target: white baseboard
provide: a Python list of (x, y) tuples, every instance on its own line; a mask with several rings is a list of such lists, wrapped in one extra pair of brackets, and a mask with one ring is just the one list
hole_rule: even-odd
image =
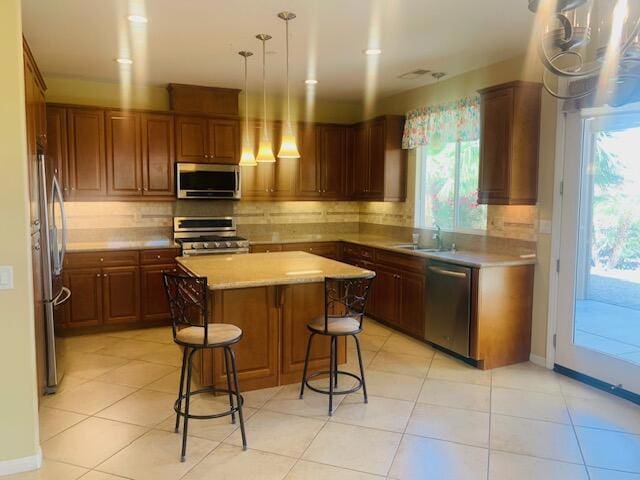
[(534, 364), (542, 367), (547, 368), (546, 362), (546, 358), (537, 355), (531, 354), (530, 355), (530, 362)]
[(39, 469), (42, 464), (42, 452), (39, 446), (37, 453), (31, 456), (8, 460), (0, 461), (0, 476), (3, 476), (18, 473)]

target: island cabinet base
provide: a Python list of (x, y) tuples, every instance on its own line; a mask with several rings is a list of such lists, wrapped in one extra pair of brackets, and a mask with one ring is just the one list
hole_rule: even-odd
[[(310, 283), (304, 284), (221, 290), (212, 291), (210, 297), (210, 322), (215, 323), (227, 323), (236, 325), (243, 330), (243, 338), (233, 346), (237, 359), (238, 376), (241, 390), (246, 391), (300, 382), (302, 373), (307, 342), (310, 334), (306, 326), (313, 318), (324, 315), (324, 283)], [(202, 385), (225, 385), (227, 380), (222, 349), (202, 351), (194, 361), (198, 382)], [(316, 334), (310, 356), (309, 371), (326, 370), (329, 365), (329, 338)], [(346, 362), (346, 342), (342, 337), (339, 342), (338, 357), (339, 364)]]

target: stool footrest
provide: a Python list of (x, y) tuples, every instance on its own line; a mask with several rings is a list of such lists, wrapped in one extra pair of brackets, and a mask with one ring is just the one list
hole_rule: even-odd
[[(344, 395), (353, 393), (361, 389), (363, 384), (362, 379), (358, 376), (350, 372), (342, 371), (338, 370), (336, 373), (339, 375), (343, 375), (351, 377), (357, 380), (358, 384), (352, 388), (348, 390), (334, 390), (332, 395)], [(309, 381), (321, 375), (328, 375), (332, 372), (328, 371), (318, 371), (310, 374), (304, 380), (305, 386), (311, 390), (321, 394), (329, 395), (331, 394), (330, 390), (321, 389), (313, 386), (309, 384)], [(329, 380), (332, 378), (330, 376)]]
[[(244, 401), (243, 396), (239, 394), (236, 391), (210, 386), (191, 392), (191, 396), (207, 393), (211, 394), (216, 393), (233, 394), (236, 398), (236, 406), (220, 413), (205, 415), (188, 414), (188, 419), (213, 419), (231, 415), (236, 412), (238, 412), (238, 405), (243, 405)], [(174, 403), (174, 410), (179, 416), (184, 417), (186, 416), (185, 412), (178, 408), (178, 403), (182, 400), (186, 400), (187, 395), (183, 393), (182, 397), (177, 399)]]

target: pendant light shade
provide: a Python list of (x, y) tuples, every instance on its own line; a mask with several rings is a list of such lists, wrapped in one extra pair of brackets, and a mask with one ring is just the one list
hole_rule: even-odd
[(263, 89), (263, 130), (259, 145), (258, 153), (256, 157), (256, 162), (261, 163), (273, 163), (276, 161), (273, 153), (273, 149), (269, 137), (267, 125), (266, 81), (266, 41), (272, 38), (270, 35), (264, 34), (259, 34), (255, 37), (262, 41), (263, 67), (262, 71)]
[(248, 84), (247, 61), (248, 57), (253, 55), (253, 52), (241, 51), (237, 53), (244, 58), (244, 87), (245, 107), (244, 111), (245, 121), (245, 125), (243, 137), (243, 144), (241, 156), (239, 164), (241, 166), (256, 166), (257, 164), (253, 151), (253, 148), (251, 144), (251, 139), (249, 135), (249, 123), (248, 100)]
[(290, 105), (289, 65), (289, 32), (288, 25), (290, 20), (296, 18), (296, 15), (291, 12), (285, 12), (287, 11), (278, 13), (278, 17), (285, 21), (286, 55), (286, 79), (287, 101), (287, 121), (283, 132), (281, 146), (278, 155), (279, 158), (300, 158), (300, 154), (297, 147), (295, 134), (292, 128), (291, 120)]

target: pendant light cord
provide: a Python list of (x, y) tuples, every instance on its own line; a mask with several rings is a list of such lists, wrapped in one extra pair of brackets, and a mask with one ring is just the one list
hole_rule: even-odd
[(265, 140), (269, 139), (268, 138), (267, 119), (267, 113), (266, 90), (266, 40), (262, 39), (263, 47), (263, 72), (262, 70), (263, 78), (263, 124), (264, 128)]
[(289, 73), (289, 29), (288, 25), (289, 21), (288, 18), (285, 22), (286, 28), (286, 77), (287, 99), (287, 117), (288, 129), (291, 130), (290, 105), (290, 96)]
[(246, 145), (249, 145), (249, 129), (248, 106), (248, 63), (247, 56), (244, 56), (244, 68), (245, 100), (245, 139)]

